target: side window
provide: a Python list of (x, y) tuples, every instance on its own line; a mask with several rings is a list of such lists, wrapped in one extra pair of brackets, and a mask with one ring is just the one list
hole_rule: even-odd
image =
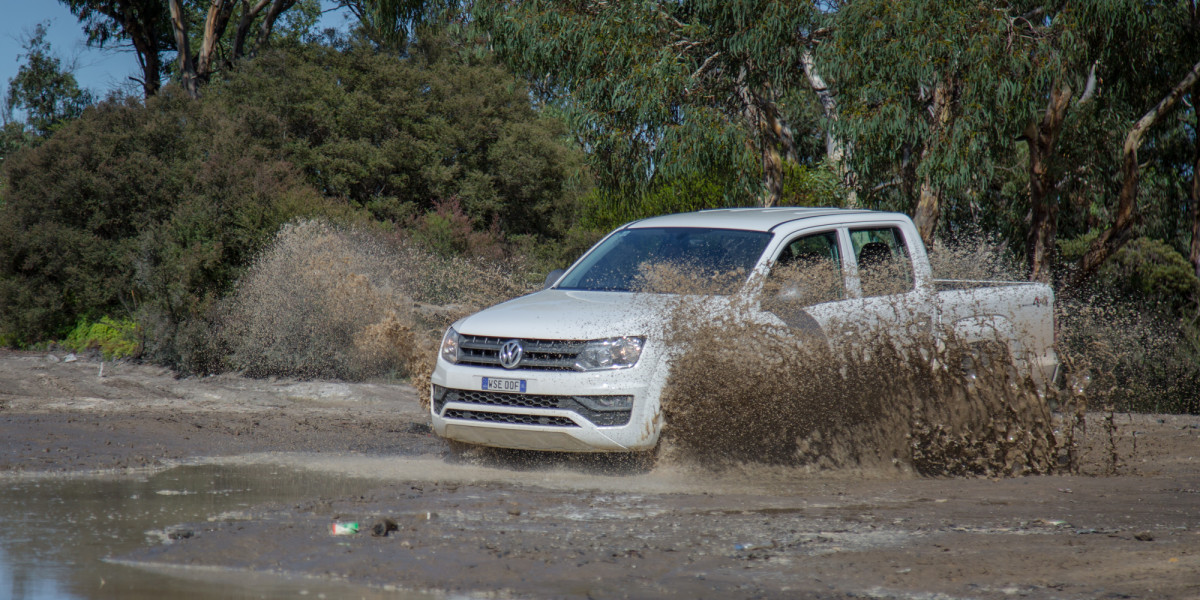
[(800, 237), (790, 242), (784, 247), (771, 270), (767, 283), (767, 292), (770, 298), (803, 306), (838, 300), (846, 297), (842, 271), (842, 264), (836, 230)]
[(878, 296), (904, 293), (914, 288), (912, 269), (902, 234), (898, 227), (851, 230), (850, 236), (857, 263), (863, 296)]

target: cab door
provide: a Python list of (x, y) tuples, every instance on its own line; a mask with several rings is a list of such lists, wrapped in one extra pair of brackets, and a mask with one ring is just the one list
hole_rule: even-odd
[(772, 259), (771, 265), (763, 287), (760, 305), (763, 310), (775, 316), (799, 335), (824, 339), (831, 324), (844, 310), (841, 305), (852, 298), (850, 279), (852, 273), (844, 259), (848, 246), (844, 230), (837, 228), (800, 232), (785, 241)]

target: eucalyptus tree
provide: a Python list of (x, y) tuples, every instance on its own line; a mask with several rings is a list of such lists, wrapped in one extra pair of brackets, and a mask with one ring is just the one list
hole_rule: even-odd
[(360, 29), (365, 36), (381, 48), (402, 52), (413, 39), (417, 27), (421, 24), (468, 20), (469, 7), (458, 1), (452, 0), (337, 0), (338, 5), (350, 11), (358, 20)]
[[(183, 86), (192, 97), (198, 97), (200, 85), (208, 80), (218, 65), (217, 57), (223, 44), (228, 46), (226, 63), (231, 63), (267, 43), (279, 18), (303, 0), (58, 0), (68, 7), (84, 26), (90, 44), (102, 47), (113, 42), (129, 42), (137, 55), (142, 72), (141, 81), (145, 98), (158, 93), (166, 66), (161, 58), (164, 53), (174, 52), (178, 61), (178, 72)], [(231, 39), (225, 40), (227, 27), (236, 20)], [(196, 22), (201, 24), (199, 36), (195, 36), (192, 27)]]
[(796, 144), (782, 99), (807, 83), (802, 60), (820, 14), (811, 2), (774, 2), (763, 0), (643, 0), (634, 2), (521, 0), (479, 0), (474, 7), (475, 16), (491, 36), (495, 50), (516, 71), (527, 77), (542, 100), (562, 109), (580, 143), (587, 149), (602, 185), (611, 190), (643, 192), (658, 178), (674, 179), (712, 172), (730, 175), (726, 195), (741, 198), (758, 190), (763, 205), (779, 202), (785, 161), (796, 160)]
[(146, 98), (156, 94), (161, 86), (163, 67), (162, 54), (175, 48), (166, 4), (161, 0), (61, 0), (82, 23), (90, 45), (101, 47), (115, 43), (127, 42), (132, 46), (136, 54), (142, 74), (139, 80)]
[(855, 149), (850, 160), (865, 190), (898, 192), (898, 208), (911, 211), (923, 239), (931, 244), (946, 204), (956, 198), (982, 197), (999, 169), (1015, 164), (1019, 139), (1031, 140), (1030, 158), (1042, 156), (1032, 148), (1050, 132), (1027, 130), (1053, 81), (1053, 74), (1063, 67), (1045, 42), (1046, 34), (1033, 24), (1034, 34), (1017, 29), (1039, 19), (1015, 8), (962, 0), (934, 3), (918, 0), (857, 0), (842, 7), (836, 14), (829, 39), (819, 46), (816, 58), (837, 89), (840, 116), (832, 125)]
[[(188, 2), (181, 0), (168, 0), (181, 82), (186, 91), (194, 98), (199, 96), (199, 85), (208, 81), (217, 65), (216, 58), (228, 26), (237, 14), (237, 24), (227, 55), (227, 64), (239, 59), (247, 54), (247, 40), (256, 25), (257, 31), (255, 49), (267, 43), (278, 20), (284, 13), (297, 5), (298, 0), (226, 0), (195, 0)], [(193, 56), (193, 34), (189, 22), (193, 16), (203, 15), (203, 23), (199, 37), (198, 52)]]
[(1192, 177), (1189, 192), (1189, 197), (1191, 204), (1191, 236), (1188, 257), (1198, 277), (1200, 277), (1200, 95), (1193, 90), (1191, 100), (1193, 151), (1191, 165)]

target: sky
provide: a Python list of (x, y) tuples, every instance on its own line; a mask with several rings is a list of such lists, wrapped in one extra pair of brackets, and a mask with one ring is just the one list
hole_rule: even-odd
[[(16, 75), (21, 65), (25, 63), (23, 44), (32, 34), (37, 23), (48, 22), (48, 39), (52, 52), (67, 66), (74, 66), (73, 71), (80, 86), (92, 91), (97, 98), (104, 98), (109, 91), (117, 89), (140, 95), (141, 85), (128, 77), (141, 75), (136, 56), (130, 47), (88, 48), (81, 24), (59, 0), (0, 0), (5, 18), (0, 32), (0, 96), (7, 91), (9, 80)], [(341, 12), (327, 12), (319, 27), (343, 27), (345, 21)], [(333, 5), (332, 1), (322, 0), (322, 4), (328, 11)]]

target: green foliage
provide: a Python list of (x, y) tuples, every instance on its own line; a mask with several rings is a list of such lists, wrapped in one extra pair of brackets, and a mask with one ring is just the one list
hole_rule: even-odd
[(641, 196), (635, 190), (624, 193), (600, 188), (594, 189), (582, 202), (583, 206), (582, 223), (589, 228), (607, 231), (627, 222), (670, 213), (733, 206), (725, 196), (720, 175), (689, 176), (678, 180), (663, 181)]
[(63, 67), (60, 60), (52, 54), (50, 44), (46, 39), (46, 24), (38, 24), (32, 35), (24, 44), (24, 64), (19, 67), (17, 75), (9, 80), (5, 107), (6, 115), (11, 116), (14, 110), (24, 111), (26, 124), (36, 135), (45, 136), (60, 122), (79, 117), (85, 108), (93, 102), (93, 96), (87, 91), (79, 88), (73, 75)]
[[(589, 229), (607, 231), (630, 221), (667, 214), (743, 205), (729, 198), (725, 193), (725, 183), (729, 178), (716, 172), (701, 176), (693, 175), (674, 180), (660, 180), (646, 193), (639, 195), (634, 191), (623, 193), (597, 188), (582, 199), (581, 225)], [(782, 204), (794, 206), (844, 206), (845, 192), (837, 176), (827, 167), (809, 167), (785, 162)]]
[(496, 51), (513, 69), (529, 78), (542, 98), (562, 110), (573, 134), (586, 149), (600, 184), (612, 194), (639, 196), (664, 181), (677, 181), (695, 177), (697, 173), (721, 174), (722, 194), (735, 203), (746, 203), (756, 196), (761, 168), (760, 133), (746, 123), (744, 96), (757, 94), (768, 105), (804, 77), (798, 66), (803, 47), (797, 37), (809, 28), (816, 12), (811, 2), (791, 2), (694, 0), (682, 2), (555, 2), (544, 0), (517, 2), (491, 0), (475, 3), (475, 15), (491, 35)]
[(404, 51), (410, 42), (414, 32), (419, 26), (431, 21), (455, 17), (461, 5), (457, 2), (442, 0), (337, 0), (338, 5), (350, 10), (358, 20), (360, 31), (378, 47), (391, 51)]
[[(0, 127), (0, 166), (9, 155), (21, 148), (33, 145), (37, 142), (38, 138), (28, 131), (24, 124), (16, 121), (11, 121)], [(4, 184), (0, 181), (0, 204), (3, 204), (4, 192)]]
[(1133, 297), (1159, 305), (1163, 310), (1180, 317), (1194, 317), (1200, 309), (1200, 280), (1196, 276), (1194, 267), (1177, 251), (1161, 241), (1140, 237), (1118, 251), (1098, 274), (1126, 296)]
[[(1197, 320), (1200, 315), (1200, 283), (1191, 264), (1174, 249), (1161, 241), (1142, 237), (1128, 243), (1097, 273), (1086, 301), (1069, 298), (1063, 316), (1066, 339), (1062, 340), (1063, 350), (1079, 368), (1090, 373), (1094, 381), (1089, 391), (1094, 403), (1108, 403), (1122, 410), (1200, 413), (1200, 331)], [(1064, 260), (1074, 260), (1085, 251), (1097, 234), (1092, 233), (1061, 242), (1059, 248)]]
[(291, 166), (254, 142), (253, 123), (232, 118), (214, 105), (197, 103), (167, 92), (142, 105), (134, 101), (104, 103), (77, 120), (67, 123), (43, 144), (17, 152), (3, 164), (8, 186), (0, 213), (0, 334), (30, 343), (62, 336), (81, 318), (90, 321), (103, 315), (140, 316), (147, 331), (147, 352), (153, 357), (175, 365), (185, 359), (175, 342), (178, 328), (203, 316), (206, 307), (223, 293), (248, 261), (282, 223), (297, 215), (332, 215), (344, 218), (351, 213), (344, 206), (322, 199)]
[(142, 345), (140, 329), (135, 321), (127, 318), (118, 320), (105, 316), (96, 322), (80, 321), (59, 344), (68, 349), (78, 352), (94, 349), (99, 350), (105, 359), (115, 359), (135, 357), (140, 353)]
[(412, 236), (447, 254), (499, 258), (504, 235), (544, 236), (567, 230), (577, 194), (568, 174), (578, 169), (580, 159), (560, 142), (561, 128), (533, 112), (523, 88), (494, 63), (462, 64), (450, 53), (445, 61), (399, 60), (362, 48), (299, 46), (263, 54), (209, 87), (199, 102), (170, 87), (142, 104), (134, 100), (105, 102), (61, 127), (41, 145), (17, 150), (5, 163), (0, 179), (6, 183), (0, 208), (0, 336), (12, 343), (28, 344), (62, 337), (82, 319), (90, 323), (104, 315), (136, 319), (144, 332), (146, 356), (191, 372), (218, 369), (223, 351), (210, 335), (229, 289), (281, 225), (297, 217), (323, 217), (335, 223), (381, 223), (383, 228), (412, 227)]
[(284, 52), (271, 52), (243, 65), (223, 83), (209, 86), (203, 101), (219, 104), (226, 112), (254, 124), (256, 143), (283, 155), (325, 196), (346, 199), (350, 204), (367, 208), (379, 220), (401, 221), (433, 209), (438, 202), (456, 199), (478, 230), (496, 224), (504, 234), (550, 234), (568, 228), (565, 219), (577, 196), (569, 175), (578, 170), (582, 158), (561, 143), (561, 124), (534, 112), (524, 87), (493, 61), (464, 64), (448, 53), (431, 62), (419, 54), (405, 61), (361, 47), (340, 50), (307, 45)]
[[(853, 144), (853, 166), (865, 185), (899, 179), (904, 185), (885, 188), (902, 194), (893, 207), (907, 210), (915, 201), (917, 187), (927, 178), (949, 195), (967, 194), (984, 187), (1000, 161), (1008, 161), (1024, 126), (1042, 100), (1048, 72), (1056, 68), (1038, 46), (1024, 36), (1013, 35), (1005, 12), (987, 4), (965, 1), (937, 2), (869, 0), (849, 4), (836, 13), (836, 29), (829, 43), (819, 47), (824, 73), (838, 84), (840, 117), (834, 128)], [(934, 115), (938, 89), (944, 89), (948, 99), (944, 114)]]
[(450, 257), (458, 255), (481, 258), (500, 259), (504, 256), (503, 239), (495, 227), (485, 231), (477, 231), (473, 228), (471, 218), (463, 212), (461, 205), (455, 198), (444, 202), (436, 202), (433, 210), (416, 219), (409, 230), (413, 240), (423, 247), (443, 257)]
[(802, 206), (845, 207), (846, 191), (836, 173), (826, 165), (812, 167), (785, 162), (784, 173), (783, 205)]
[(174, 49), (174, 40), (169, 18), (168, 3), (162, 0), (58, 0), (78, 18), (87, 37), (88, 45), (102, 48), (128, 43), (138, 55), (138, 61), (142, 71), (141, 77), (144, 93), (147, 98), (158, 92), (164, 70), (161, 54)]

